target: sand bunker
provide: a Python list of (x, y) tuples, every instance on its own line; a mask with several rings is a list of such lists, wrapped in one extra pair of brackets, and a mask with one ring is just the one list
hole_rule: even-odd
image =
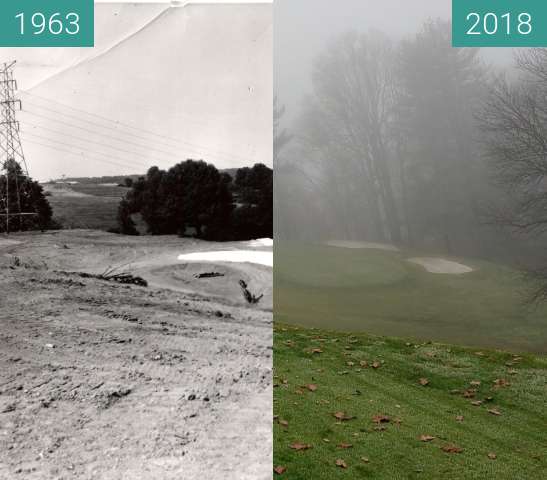
[(428, 272), (440, 274), (463, 274), (473, 272), (472, 268), (462, 264), (444, 259), (432, 257), (424, 257), (420, 258), (411, 258), (406, 261), (423, 266)]
[(259, 247), (273, 247), (273, 239), (269, 238), (265, 238), (261, 239), (258, 239), (247, 242), (247, 246), (250, 247), (254, 248)]
[(372, 249), (377, 249), (391, 251), (400, 251), (395, 245), (379, 243), (356, 241), (330, 241), (325, 244), (330, 246), (344, 248), (348, 248), (361, 249), (365, 248)]
[(234, 250), (230, 251), (221, 251), (197, 252), (180, 255), (177, 260), (186, 261), (224, 262), (249, 263), (253, 263), (273, 267), (273, 252), (245, 250)]

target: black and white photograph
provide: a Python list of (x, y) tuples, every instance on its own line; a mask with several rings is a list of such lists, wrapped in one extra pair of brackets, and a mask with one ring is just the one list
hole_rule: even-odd
[(0, 479), (67, 480), (271, 479), (272, 472), (272, 384), (273, 144), (272, 5), (268, 3), (96, 3), (94, 48), (0, 48)]

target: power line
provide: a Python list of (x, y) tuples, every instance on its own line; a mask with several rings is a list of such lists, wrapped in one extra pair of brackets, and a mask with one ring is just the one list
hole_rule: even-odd
[[(113, 140), (119, 142), (128, 144), (132, 146), (143, 148), (149, 150), (156, 151), (172, 157), (180, 158), (180, 155), (175, 153), (160, 149), (150, 146), (136, 143), (99, 132), (94, 131), (83, 127), (65, 122), (33, 112), (26, 110), (25, 109), (25, 113), (70, 127), (71, 128), (78, 129), (95, 135)], [(38, 128), (46, 128), (40, 125), (37, 125), (27, 121), (22, 121), (21, 123), (32, 126)], [(63, 136), (65, 133), (63, 131)]]
[[(26, 139), (25, 142), (41, 146), (42, 147), (49, 148), (56, 151), (65, 152), (79, 158), (85, 157), (83, 152), (80, 154), (78, 154), (69, 150), (44, 144), (45, 143), (37, 142), (32, 140)], [(105, 163), (125, 168), (132, 168), (132, 167), (114, 162), (101, 159), (95, 157), (94, 160)]]
[[(105, 148), (115, 150), (124, 153), (138, 156), (149, 160), (150, 156), (141, 153), (128, 150), (112, 146), (107, 145), (100, 142), (91, 140), (84, 138), (72, 135), (70, 135), (65, 132), (61, 132), (57, 130), (46, 127), (40, 126), (35, 126), (37, 127), (55, 134), (61, 135), (65, 138), (72, 139), (79, 141), (101, 146)], [(154, 160), (151, 161), (154, 162)]]
[[(119, 127), (120, 126), (144, 133), (144, 134), (162, 139), (179, 144), (196, 148), (200, 151), (209, 152), (216, 156), (224, 156), (230, 159), (238, 159), (252, 164), (254, 160), (227, 152), (221, 150), (217, 150), (194, 143), (171, 137), (138, 127), (116, 120), (69, 106), (60, 102), (27, 92), (21, 92), (23, 93), (39, 99), (59, 105), (65, 108), (112, 123)], [(78, 118), (68, 114), (31, 102), (31, 104), (39, 108), (42, 108), (71, 118), (75, 118), (84, 122), (93, 124), (94, 123), (87, 120)], [(94, 124), (102, 128), (109, 128), (95, 123)], [(125, 132), (123, 134), (135, 136), (136, 135)], [(139, 136), (138, 138), (143, 138)]]
[[(24, 141), (47, 147), (57, 149), (55, 150), (63, 151), (79, 156), (83, 156), (84, 151), (87, 156), (92, 158), (96, 155), (101, 155), (106, 157), (110, 159), (115, 159), (124, 162), (128, 161), (128, 160), (101, 152), (97, 151), (91, 152), (77, 145), (73, 145), (68, 143), (62, 142), (28, 132), (22, 132), (24, 137), (29, 136), (61, 145), (80, 151), (81, 155), (78, 155), (73, 152), (68, 150), (50, 146), (51, 145), (45, 145), (39, 142), (34, 141), (27, 139)], [(95, 158), (96, 160), (108, 163), (126, 168), (133, 168), (133, 165), (127, 164), (129, 163), (123, 164), (117, 163), (110, 160), (103, 160)], [(146, 165), (138, 162), (134, 162), (137, 164), (145, 168), (149, 168)]]

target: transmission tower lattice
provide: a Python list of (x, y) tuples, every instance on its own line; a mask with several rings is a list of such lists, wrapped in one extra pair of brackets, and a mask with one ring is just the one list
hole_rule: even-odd
[[(20, 191), (19, 185), (22, 179), (24, 185), (28, 171), (19, 133), (19, 123), (16, 119), (16, 112), (22, 110), (22, 101), (17, 99), (15, 94), (18, 89), (13, 70), (16, 62), (0, 64), (0, 108), (1, 112), (0, 123), (0, 169), (5, 175), (5, 190), (0, 198), (0, 218), (4, 217), (6, 235), (10, 230), (10, 218), (17, 218), (21, 227), (23, 216), (36, 215), (36, 212), (24, 212), (22, 208), (21, 197), (24, 193)], [(15, 184), (14, 201), (10, 201), (10, 183)], [(20, 170), (16, 168), (16, 164), (20, 166)]]

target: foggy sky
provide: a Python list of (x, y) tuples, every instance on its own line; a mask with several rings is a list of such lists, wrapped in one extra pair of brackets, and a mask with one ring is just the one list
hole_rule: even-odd
[[(339, 0), (335, 2), (331, 0), (275, 0), (274, 5), (274, 82), (279, 101), (287, 107), (286, 120), (290, 120), (297, 112), (302, 96), (309, 91), (309, 81), (313, 59), (317, 56), (332, 38), (349, 30), (363, 31), (380, 30), (396, 40), (415, 33), (424, 21), (430, 18), (450, 19), (452, 0)], [(483, 50), (482, 55), (489, 63), (506, 64), (512, 59), (512, 49), (492, 48)]]

